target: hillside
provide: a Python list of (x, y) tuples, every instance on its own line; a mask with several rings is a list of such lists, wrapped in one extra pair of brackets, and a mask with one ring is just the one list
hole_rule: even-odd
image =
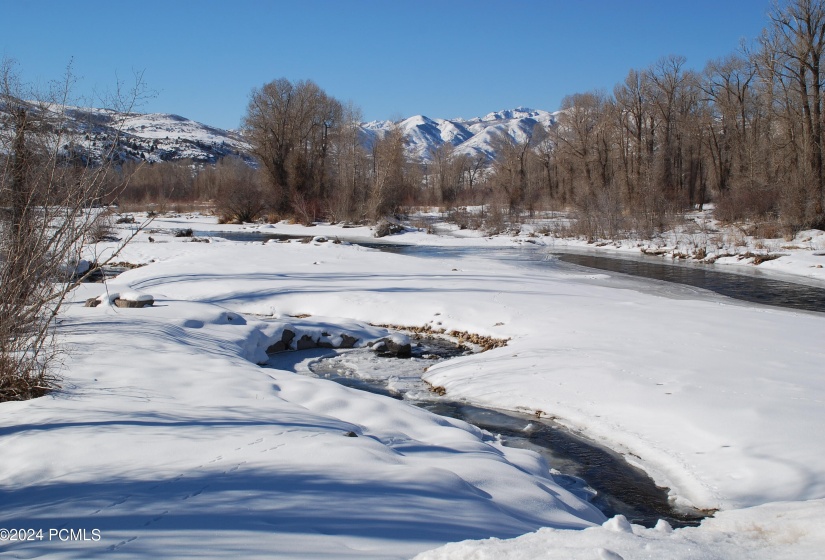
[[(62, 141), (66, 149), (84, 156), (90, 152), (96, 161), (110, 150), (113, 142), (120, 139), (115, 158), (123, 160), (155, 162), (188, 159), (204, 163), (213, 163), (224, 156), (237, 155), (249, 159), (250, 146), (238, 131), (228, 131), (197, 122), (178, 115), (161, 113), (120, 113), (113, 110), (69, 108), (65, 114), (69, 137)], [(457, 152), (472, 156), (481, 155), (492, 160), (496, 156), (495, 140), (498, 135), (507, 135), (520, 142), (531, 136), (534, 128), (538, 124), (548, 127), (555, 125), (557, 113), (520, 107), (513, 110), (503, 110), (468, 120), (432, 118), (422, 115), (413, 116), (400, 121), (373, 121), (361, 124), (362, 140), (366, 146), (386, 134), (393, 126), (399, 126), (408, 140), (408, 151), (411, 156), (426, 161), (432, 160), (432, 152), (447, 143), (452, 144)], [(60, 118), (60, 114), (48, 115), (51, 120)]]
[[(188, 159), (205, 163), (213, 163), (226, 155), (239, 155), (248, 159), (249, 146), (237, 132), (224, 130), (199, 123), (177, 115), (158, 113), (149, 114), (125, 113), (104, 109), (92, 109), (68, 107), (63, 112), (53, 106), (42, 106), (28, 103), (28, 111), (48, 129), (64, 131), (59, 140), (65, 152), (85, 160), (99, 161), (105, 154), (111, 152), (114, 158), (123, 161), (139, 161), (155, 162)], [(112, 144), (117, 141), (118, 146), (112, 151)], [(0, 128), (4, 125), (0, 120)]]

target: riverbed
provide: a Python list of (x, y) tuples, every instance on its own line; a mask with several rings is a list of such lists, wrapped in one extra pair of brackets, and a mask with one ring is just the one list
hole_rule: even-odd
[(446, 337), (417, 336), (413, 339), (413, 355), (409, 358), (379, 357), (369, 348), (342, 350), (311, 350), (273, 354), (266, 366), (329, 380), (351, 388), (405, 401), (439, 415), (465, 421), (484, 430), (503, 445), (534, 451), (545, 459), (555, 480), (562, 486), (581, 498), (594, 504), (608, 517), (620, 514), (637, 524), (652, 528), (662, 518), (674, 527), (695, 526), (709, 513), (683, 507), (676, 507), (668, 497), (668, 489), (657, 486), (644, 471), (631, 465), (619, 454), (547, 418), (477, 406), (442, 395), (420, 377), (434, 363), (472, 352)]

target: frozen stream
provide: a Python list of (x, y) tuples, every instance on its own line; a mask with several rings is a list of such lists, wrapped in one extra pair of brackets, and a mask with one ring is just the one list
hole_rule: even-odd
[(661, 518), (676, 527), (698, 524), (703, 516), (701, 512), (674, 509), (668, 500), (667, 489), (659, 487), (641, 470), (630, 465), (618, 454), (583, 437), (549, 420), (529, 415), (480, 407), (437, 395), (420, 377), (427, 367), (438, 361), (461, 355), (467, 351), (448, 340), (431, 337), (421, 337), (414, 341), (413, 358), (406, 359), (379, 357), (369, 349), (337, 350), (320, 349), (276, 354), (271, 357), (269, 365), (301, 374), (330, 380), (352, 388), (403, 400), (437, 414), (466, 421), (488, 432), (503, 445), (533, 450), (545, 458), (559, 484), (597, 506), (606, 515), (624, 514), (631, 522), (651, 527)]
[[(778, 273), (762, 271), (756, 267), (721, 270), (717, 265), (676, 261), (665, 261), (660, 257), (620, 254), (607, 256), (589, 251), (550, 247), (525, 243), (519, 247), (448, 247), (398, 244), (389, 242), (366, 242), (362, 240), (351, 240), (353, 244), (405, 255), (434, 258), (457, 259), (467, 256), (479, 256), (531, 268), (549, 267), (554, 270), (576, 272), (597, 270), (615, 273), (609, 278), (595, 279), (597, 284), (610, 287), (631, 289), (676, 298), (711, 299), (723, 296), (731, 300), (825, 313), (825, 285), (818, 281), (797, 277), (786, 277)], [(247, 242), (303, 240), (308, 241), (310, 237), (252, 232), (198, 232), (198, 235), (223, 237), (230, 240)]]
[[(366, 349), (343, 351), (319, 350), (273, 356), (272, 366), (331, 380), (347, 386), (404, 400), (438, 414), (464, 420), (487, 431), (505, 445), (531, 449), (543, 455), (559, 479), (572, 490), (589, 499), (608, 516), (621, 513), (635, 523), (651, 527), (660, 517), (677, 526), (697, 524), (702, 512), (673, 510), (667, 498), (667, 489), (657, 487), (645, 473), (631, 466), (619, 455), (550, 421), (532, 416), (480, 407), (436, 395), (421, 379), (421, 375), (434, 360), (446, 359), (457, 354), (449, 346), (427, 338), (412, 359), (379, 358)], [(671, 298), (713, 300), (735, 305), (758, 303), (825, 313), (825, 290), (815, 285), (790, 282), (756, 271), (721, 272), (712, 266), (661, 263), (650, 257), (609, 257), (574, 251), (550, 251), (547, 247), (525, 243), (521, 246), (480, 248), (420, 246), (359, 242), (360, 245), (405, 255), (458, 262), (468, 256), (504, 261), (519, 267), (580, 275), (583, 271), (589, 275), (587, 283), (619, 289), (629, 289)], [(252, 240), (248, 233), (242, 241), (285, 239), (257, 234)], [(593, 273), (606, 270), (612, 274)]]
[(812, 280), (794, 277), (786, 278), (777, 273), (766, 273), (755, 267), (732, 271), (722, 271), (714, 265), (673, 261), (667, 262), (659, 257), (622, 255), (607, 256), (590, 252), (559, 249), (529, 244), (514, 248), (500, 247), (483, 248), (394, 245), (375, 243), (366, 246), (406, 255), (454, 259), (472, 255), (508, 262), (515, 265), (532, 268), (549, 268), (559, 271), (605, 271), (615, 273), (608, 278), (597, 278), (595, 283), (609, 287), (632, 289), (677, 298), (706, 299), (718, 299), (719, 295), (739, 301), (819, 312), (825, 312), (825, 287)]

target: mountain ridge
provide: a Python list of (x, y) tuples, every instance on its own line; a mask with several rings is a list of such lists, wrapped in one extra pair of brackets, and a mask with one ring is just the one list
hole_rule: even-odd
[(472, 156), (483, 156), (490, 160), (496, 156), (495, 137), (504, 134), (508, 135), (518, 142), (522, 142), (532, 135), (533, 128), (539, 123), (546, 128), (555, 126), (558, 113), (520, 107), (493, 112), (484, 116), (470, 119), (435, 119), (422, 115), (417, 115), (398, 121), (372, 121), (360, 124), (368, 142), (372, 141), (386, 133), (394, 126), (400, 127), (408, 141), (408, 153), (424, 161), (431, 161), (433, 152), (445, 144), (452, 144), (457, 153)]
[[(65, 149), (98, 160), (111, 151), (116, 159), (123, 161), (144, 161), (152, 163), (188, 159), (205, 164), (215, 163), (223, 157), (233, 155), (252, 161), (251, 146), (244, 138), (242, 132), (224, 129), (195, 121), (173, 113), (124, 113), (106, 109), (92, 109), (66, 107), (65, 112), (68, 122)], [(406, 138), (408, 155), (425, 162), (432, 161), (435, 153), (446, 144), (451, 144), (456, 153), (490, 160), (496, 158), (496, 139), (506, 134), (519, 143), (529, 138), (537, 124), (548, 128), (555, 125), (558, 113), (521, 107), (488, 113), (482, 117), (445, 119), (416, 115), (398, 121), (382, 120), (360, 123), (362, 142), (368, 146), (385, 135), (394, 127), (399, 127)], [(118, 138), (118, 146), (112, 151), (112, 143)]]

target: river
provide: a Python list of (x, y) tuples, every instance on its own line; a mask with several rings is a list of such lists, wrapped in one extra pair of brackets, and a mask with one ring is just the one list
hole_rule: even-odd
[[(448, 343), (430, 338), (419, 339), (418, 355), (408, 360), (385, 358), (384, 367), (388, 373), (372, 375), (359, 366), (359, 356), (373, 356), (369, 350), (319, 351), (308, 370), (299, 373), (329, 379), (347, 386), (404, 400), (438, 414), (463, 420), (489, 432), (504, 445), (532, 449), (545, 457), (560, 482), (575, 493), (591, 501), (607, 515), (624, 514), (631, 522), (650, 527), (663, 518), (675, 527), (698, 524), (707, 513), (693, 510), (676, 509), (668, 499), (668, 489), (659, 487), (641, 470), (631, 465), (620, 455), (551, 421), (517, 413), (486, 408), (434, 395), (420, 378), (433, 356), (444, 360), (456, 355)], [(361, 245), (399, 254), (428, 258), (457, 259), (470, 255), (508, 262), (516, 266), (561, 271), (610, 271), (611, 275), (597, 278), (598, 284), (623, 289), (632, 289), (676, 298), (721, 299), (799, 309), (811, 312), (825, 312), (825, 288), (748, 272), (724, 272), (711, 265), (688, 265), (662, 262), (658, 257), (616, 258), (586, 252), (562, 251), (528, 243), (521, 246), (488, 248), (419, 246), (388, 243), (357, 242)], [(237, 241), (287, 240), (286, 236), (243, 233), (227, 234), (216, 234)], [(283, 359), (277, 359), (271, 365), (284, 368)]]

